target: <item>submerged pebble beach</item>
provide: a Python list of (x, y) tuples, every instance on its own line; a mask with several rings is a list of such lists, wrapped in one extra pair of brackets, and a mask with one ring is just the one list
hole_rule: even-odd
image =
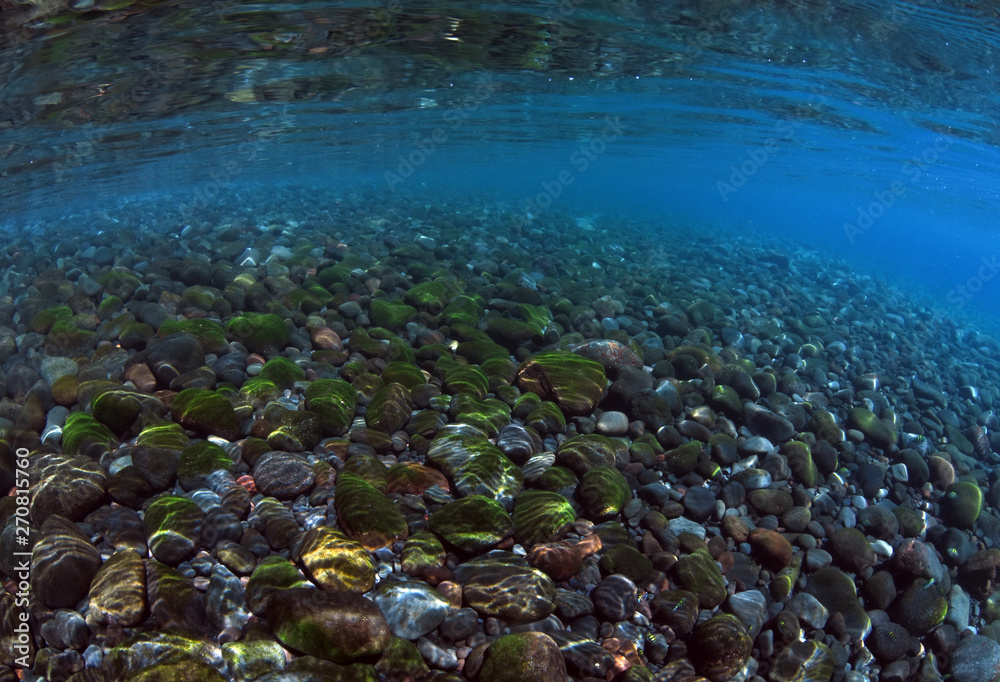
[[(1000, 343), (868, 276), (804, 250), (743, 236), (722, 244), (692, 228), (552, 210), (524, 222), (513, 207), (485, 198), (285, 189), (227, 197), (183, 221), (175, 202), (151, 200), (62, 220), (8, 240), (0, 253), (0, 358), (3, 362), (1, 489), (15, 488), (15, 453), (30, 453), (30, 671), (51, 682), (113, 680), (771, 680), (986, 681), (1000, 675), (1000, 486), (997, 482)], [(0, 498), (0, 553), (6, 593), (0, 596), (0, 681), (17, 679), (18, 518), (14, 496)]]

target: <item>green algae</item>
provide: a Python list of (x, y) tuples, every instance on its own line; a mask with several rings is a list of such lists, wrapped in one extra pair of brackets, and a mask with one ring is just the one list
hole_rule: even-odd
[(521, 390), (535, 393), (544, 399), (553, 401), (568, 415), (573, 416), (589, 414), (603, 395), (607, 382), (603, 366), (599, 363), (572, 353), (561, 351), (549, 351), (537, 354), (521, 366), (516, 378), (516, 383)]
[(276, 356), (268, 360), (261, 369), (259, 378), (265, 381), (269, 381), (281, 389), (291, 389), (297, 381), (305, 381), (305, 371), (291, 359), (281, 356)]
[(235, 440), (239, 431), (239, 423), (231, 402), (224, 396), (216, 392), (205, 389), (190, 388), (182, 391), (175, 396), (170, 406), (172, 418), (185, 428), (204, 434), (219, 436), (228, 440)]
[(310, 383), (305, 392), (306, 408), (318, 416), (324, 433), (328, 435), (339, 436), (346, 433), (352, 422), (357, 406), (357, 392), (350, 384), (341, 379), (320, 379)]
[(472, 495), (461, 499), (452, 501), (442, 507), (431, 515), (428, 522), (430, 530), (452, 545), (463, 551), (474, 553), (482, 552), (510, 536), (514, 533), (514, 522), (503, 507), (492, 499), (481, 495)]
[(350, 472), (341, 472), (337, 478), (336, 485), (335, 506), (339, 523), (348, 537), (359, 542), (370, 550), (378, 549), (407, 538), (408, 530), (406, 520), (399, 508), (385, 495), (357, 474)]
[(558, 493), (541, 490), (524, 490), (516, 499), (513, 512), (513, 518), (515, 539), (527, 548), (539, 543), (556, 541), (560, 539), (571, 529), (576, 517), (575, 512), (567, 499)]
[(400, 302), (394, 302), (381, 298), (372, 299), (369, 314), (373, 324), (378, 327), (382, 327), (393, 330), (401, 330), (417, 315), (416, 307)]
[(242, 344), (251, 352), (259, 353), (267, 357), (278, 354), (288, 344), (289, 332), (283, 319), (276, 314), (247, 312), (233, 318), (226, 324), (226, 332), (229, 338)]

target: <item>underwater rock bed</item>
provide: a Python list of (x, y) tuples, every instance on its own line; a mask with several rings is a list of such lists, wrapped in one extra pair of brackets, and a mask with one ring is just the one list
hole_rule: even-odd
[[(332, 195), (301, 190), (219, 204), (185, 223), (167, 205), (133, 204), (115, 213), (116, 225), (94, 214), (48, 226), (53, 251), (36, 248), (38, 236), (12, 238), (1, 253), (0, 352), (4, 369), (0, 488), (15, 487), (15, 452), (27, 448), (31, 488), (30, 669), (47, 680), (713, 680), (988, 680), (1000, 673), (1000, 500), (993, 407), (1000, 399), (1000, 343), (816, 253), (757, 245), (750, 236), (706, 247), (711, 235), (657, 229), (614, 217), (585, 218), (554, 212), (524, 224), (508, 206), (471, 198)], [(16, 679), (17, 642), (17, 497), (0, 500), (0, 561), (7, 593), (0, 596), (0, 680)]]

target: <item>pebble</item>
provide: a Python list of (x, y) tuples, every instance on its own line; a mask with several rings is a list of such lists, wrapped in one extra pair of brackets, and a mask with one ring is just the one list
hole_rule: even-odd
[(624, 436), (628, 431), (629, 425), (629, 421), (628, 417), (625, 413), (616, 411), (609, 411), (603, 413), (597, 422), (597, 432), (607, 436)]

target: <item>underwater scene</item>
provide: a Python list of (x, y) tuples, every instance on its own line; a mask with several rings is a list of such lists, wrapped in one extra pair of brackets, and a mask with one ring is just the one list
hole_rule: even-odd
[(413, 0), (0, 0), (0, 623), (0, 682), (354, 682), (992, 682), (1000, 678), (1000, 8), (987, 0), (513, 0), (504, 3)]

